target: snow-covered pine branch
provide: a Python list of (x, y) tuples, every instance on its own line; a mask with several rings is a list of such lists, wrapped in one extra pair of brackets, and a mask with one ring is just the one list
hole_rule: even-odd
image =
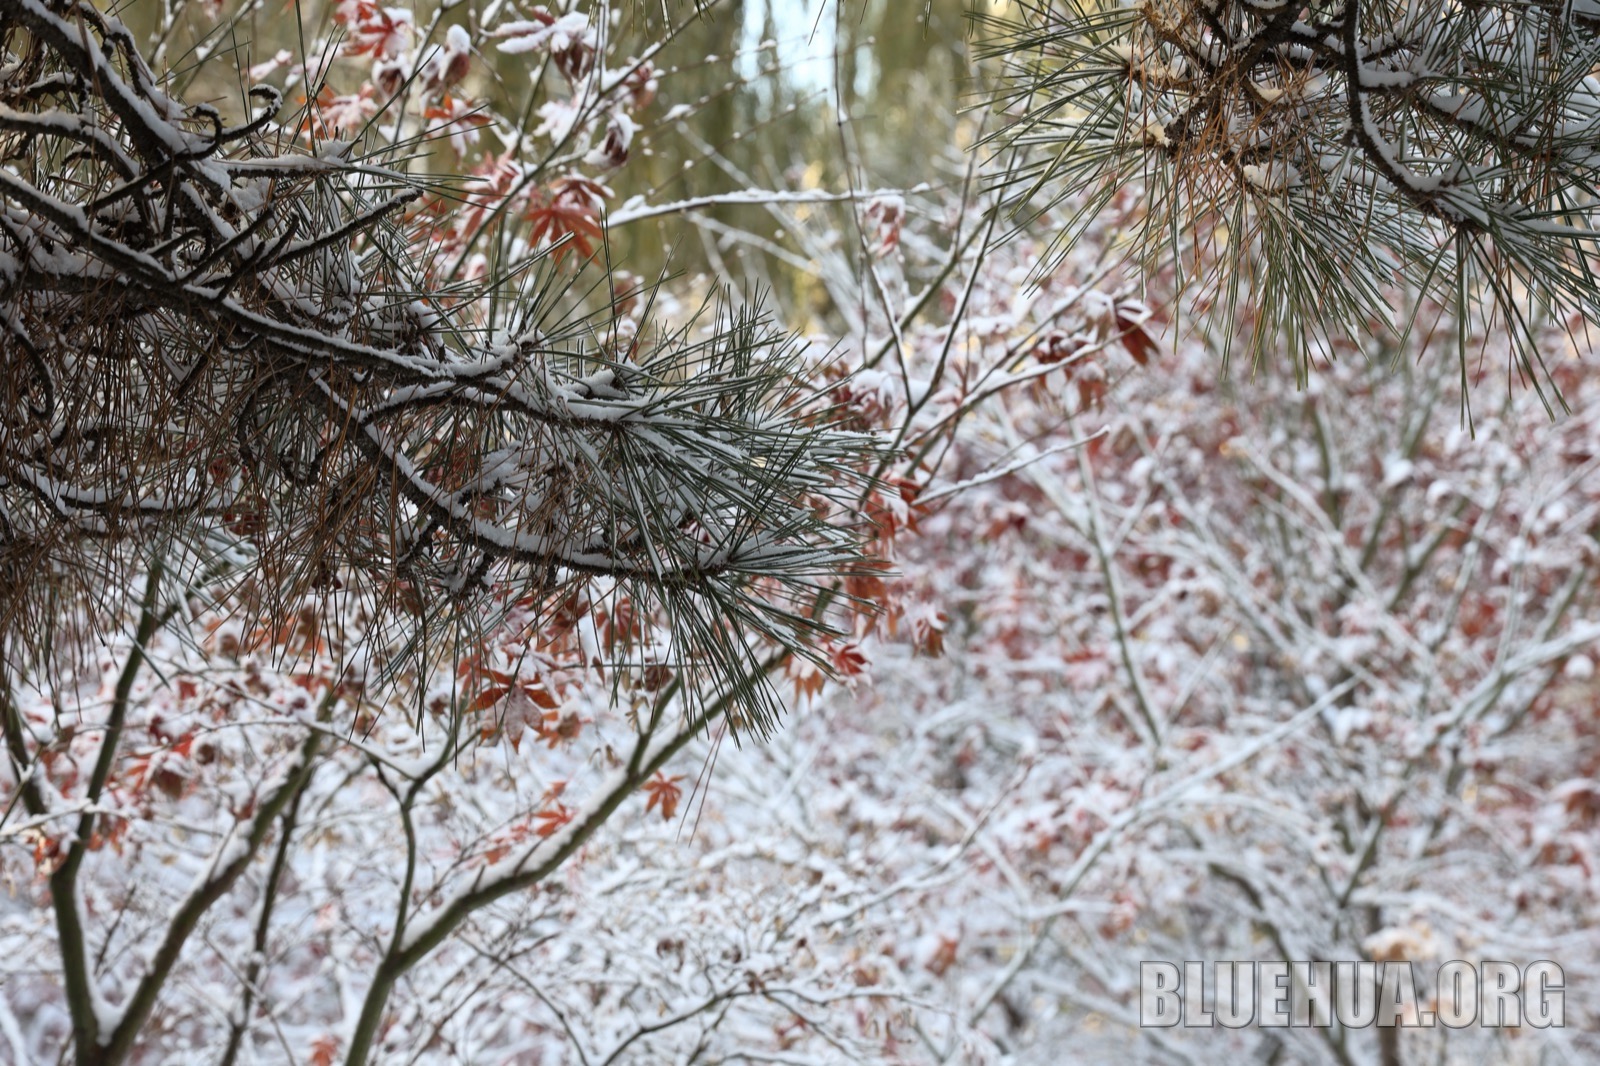
[[(75, 0), (19, 0), (0, 11), (6, 51), (0, 114), (0, 318), (6, 334), (6, 407), (0, 430), (0, 562), (17, 591), (0, 610), (2, 631), (42, 641), (50, 628), (42, 597), (113, 596), (134, 561), (172, 540), (201, 560), (227, 541), (259, 561), (249, 569), (269, 605), (353, 576), (407, 597), (473, 603), (487, 587), (546, 595), (598, 576), (636, 584), (686, 618), (684, 660), (727, 621), (796, 650), (807, 643), (809, 599), (858, 557), (850, 536), (833, 521), (867, 439), (834, 432), (809, 402), (785, 337), (745, 302), (708, 305), (687, 320), (614, 323), (564, 311), (561, 284), (535, 261), (511, 277), (440, 288), (415, 263), (414, 246), (430, 221), (415, 202), (426, 189), (339, 140), (295, 148), (281, 91), (264, 85), (249, 92), (258, 110), (230, 126), (211, 105), (186, 106), (166, 94), (119, 20)], [(465, 313), (478, 298), (511, 302), (511, 326), (488, 335)]]
[[(1150, 208), (1137, 250), (1150, 272), (1169, 265), (1208, 294), (1231, 321), (1248, 301), (1267, 311), (1249, 352), (1257, 360), (1289, 354), (1297, 369), (1387, 321), (1409, 321), (1423, 293), (1450, 301), (1462, 322), (1476, 313), (1508, 320), (1518, 368), (1540, 387), (1550, 378), (1536, 335), (1544, 320), (1563, 325), (1600, 314), (1600, 286), (1593, 280), (1600, 205), (1600, 41), (1595, 22), (1562, 3), (1493, 2), (1464, 5), (1433, 0), (1328, 0), (1307, 5), (1226, 0), (1169, 0), (1104, 4), (1028, 0), (991, 24), (999, 50), (1014, 58), (1011, 87), (1000, 97), (1011, 121), (997, 137), (1041, 152), (1034, 167), (1046, 197), (1025, 207), (1031, 215), (1080, 190), (1093, 190), (1098, 203), (1131, 186), (1142, 186)], [(1395, 301), (1394, 282), (1403, 282), (1411, 297)]]

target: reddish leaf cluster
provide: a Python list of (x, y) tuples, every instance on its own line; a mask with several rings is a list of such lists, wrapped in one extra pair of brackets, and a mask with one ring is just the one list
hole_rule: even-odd
[(669, 821), (675, 816), (683, 791), (677, 783), (684, 778), (680, 775), (669, 777), (659, 770), (653, 777), (644, 783), (641, 787), (648, 797), (646, 807), (647, 812), (659, 807), (662, 819)]
[(405, 49), (413, 33), (411, 12), (401, 9), (381, 7), (370, 0), (341, 0), (334, 12), (334, 21), (344, 27), (349, 35), (338, 52), (343, 57), (370, 55), (379, 60), (391, 59)]
[(554, 244), (557, 260), (563, 259), (569, 250), (575, 250), (586, 260), (593, 257), (597, 244), (603, 240), (603, 230), (600, 220), (606, 199), (612, 194), (608, 188), (590, 179), (568, 175), (554, 181), (533, 196), (523, 214), (524, 219), (530, 223), (529, 237), (532, 242)]

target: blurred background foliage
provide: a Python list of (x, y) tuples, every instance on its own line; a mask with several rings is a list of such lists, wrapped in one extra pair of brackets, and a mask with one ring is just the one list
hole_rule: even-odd
[[(657, 97), (642, 113), (641, 149), (620, 168), (588, 174), (614, 190), (611, 211), (637, 197), (656, 205), (750, 189), (854, 191), (960, 184), (971, 161), (962, 152), (976, 140), (983, 119), (982, 82), (973, 63), (971, 0), (636, 0), (615, 12), (608, 32), (612, 67), (660, 42)], [(789, 325), (808, 330), (837, 329), (832, 299), (819, 280), (819, 256), (864, 251), (857, 204), (793, 204), (780, 213), (761, 206), (716, 204), (693, 211), (693, 226), (679, 213), (611, 229), (608, 253), (610, 264), (651, 279), (666, 271), (761, 289), (775, 296)], [(220, 18), (208, 16), (209, 5), (184, 5), (175, 16), (148, 0), (129, 0), (115, 12), (142, 39), (160, 44), (154, 67), (170, 66), (189, 100), (209, 100), (231, 119), (245, 113), (246, 70), (288, 49), (294, 64), (320, 65), (308, 43), (337, 36), (333, 0), (258, 0)], [(552, 69), (540, 81), (528, 55), (502, 53), (483, 40), (463, 87), (472, 103), (512, 124), (565, 87)], [(449, 26), (497, 25), (541, 6), (592, 15), (595, 5), (581, 0), (536, 4), (473, 0), (415, 7), (420, 33), (440, 42)], [(409, 170), (451, 182), (506, 145), (487, 134), (464, 159), (442, 137), (418, 149)], [(328, 64), (328, 85), (334, 92), (351, 92), (367, 72), (360, 61)], [(290, 88), (289, 107), (306, 106), (304, 84)], [(1004, 10), (1006, 0), (979, 0), (987, 13)], [(360, 147), (373, 152), (371, 132)]]

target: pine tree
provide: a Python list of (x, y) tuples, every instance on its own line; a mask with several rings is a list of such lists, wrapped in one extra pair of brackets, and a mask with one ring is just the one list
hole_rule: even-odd
[[(1510, 329), (1516, 363), (1536, 388), (1549, 380), (1536, 339), (1545, 322), (1577, 328), (1600, 310), (1595, 272), (1597, 147), (1600, 143), (1600, 11), (1587, 3), (1348, 0), (1291, 5), (1278, 0), (1145, 0), (1141, 3), (1024, 0), (1014, 16), (990, 23), (1006, 51), (1015, 55), (1005, 102), (1013, 121), (1000, 137), (1033, 153), (1033, 183), (1019, 187), (1019, 198), (1042, 193), (1047, 205), (1080, 204), (1075, 216), (1059, 223), (1066, 242), (1118, 191), (1142, 187), (1150, 210), (1134, 245), (1148, 270), (1175, 269), (1179, 283), (1209, 288), (1226, 332), (1244, 300), (1262, 309), (1251, 355), (1288, 348), (1303, 373), (1311, 356), (1331, 354), (1335, 341), (1368, 335), (1396, 321), (1404, 332), (1425, 295), (1454, 307), (1463, 380), (1477, 354), (1466, 349), (1473, 319), (1502, 320)], [(1409, 295), (1397, 310), (1389, 293), (1398, 282)]]
[[(450, 619), (478, 622), (493, 603), (529, 597), (553, 611), (577, 588), (599, 579), (671, 620), (681, 663), (750, 699), (753, 722), (767, 723), (776, 705), (750, 677), (756, 640), (806, 655), (824, 588), (859, 557), (835, 504), (852, 500), (864, 439), (834, 431), (794, 370), (794, 349), (751, 301), (709, 297), (700, 313), (654, 314), (654, 288), (618, 272), (574, 273), (567, 262), (601, 255), (597, 183), (560, 170), (511, 164), (466, 184), (412, 175), (408, 162), (438, 130), (404, 122), (407, 94), (457, 135), (451, 93), (470, 52), (458, 27), (407, 70), (377, 71), (390, 102), (335, 98), (320, 74), (306, 70), (307, 107), (291, 113), (280, 90), (257, 84), (235, 116), (175, 97), (172, 78), (156, 77), (125, 24), (80, 0), (20, 0), (0, 6), (0, 158), (0, 322), (5, 334), (0, 457), (0, 641), (9, 662), (23, 664), (82, 606), (113, 607), (156, 559), (174, 587), (226, 577), (263, 618), (288, 618), (305, 594), (355, 583), (420, 631)], [(588, 126), (599, 126), (601, 164), (626, 158), (631, 131), (621, 100), (648, 91), (648, 61), (599, 83), (593, 43), (575, 33), (554, 55)], [(390, 61), (391, 42), (411, 24), (371, 5), (340, 5), (346, 51)], [(520, 244), (496, 246), (482, 234), (516, 197), (484, 194), (499, 178), (523, 199)], [(553, 47), (540, 23), (512, 23), (506, 52)]]

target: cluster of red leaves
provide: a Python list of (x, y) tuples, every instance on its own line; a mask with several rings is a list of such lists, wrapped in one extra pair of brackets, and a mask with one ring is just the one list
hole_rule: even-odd
[(538, 823), (535, 832), (540, 838), (548, 838), (572, 821), (576, 812), (559, 801), (555, 801), (549, 806), (539, 811), (535, 816)]
[(20, 838), (24, 845), (29, 846), (36, 871), (40, 877), (50, 877), (66, 859), (66, 848), (63, 841), (46, 833), (40, 828), (32, 827), (20, 833)]
[(69, 722), (60, 729), (55, 743), (39, 751), (38, 762), (46, 777), (55, 788), (64, 794), (69, 794), (77, 785), (80, 778), (79, 765), (71, 750), (76, 731), (76, 726)]
[(538, 808), (531, 818), (524, 818), (492, 837), (484, 852), (484, 860), (491, 865), (500, 862), (516, 848), (535, 838), (543, 839), (552, 836), (575, 817), (576, 811), (563, 803), (560, 799), (568, 783), (564, 780), (557, 780), (549, 786), (541, 797)]
[(561, 710), (568, 697), (568, 685), (552, 672), (540, 671), (533, 677), (487, 665), (485, 652), (478, 652), (464, 658), (457, 664), (457, 675), (463, 690), (473, 694), (464, 707), (465, 713), (476, 714), (491, 711), (480, 727), (481, 738), (486, 742), (502, 736), (519, 752), (522, 737), (529, 729), (552, 749), (577, 739), (592, 720), (581, 716), (573, 709)]
[(890, 422), (892, 400), (880, 390), (863, 385), (861, 378), (847, 378), (831, 389), (829, 395), (840, 426), (849, 430), (859, 432), (873, 432)]
[(195, 740), (194, 732), (188, 732), (168, 746), (128, 758), (119, 776), (119, 787), (135, 795), (148, 787), (153, 787), (169, 798), (175, 799), (183, 794), (188, 780), (179, 767), (182, 761), (191, 757)]
[(797, 704), (818, 696), (826, 686), (827, 676), (817, 664), (808, 659), (791, 654), (784, 659), (784, 672), (793, 685)]
[(960, 936), (939, 935), (938, 944), (926, 965), (927, 970), (937, 976), (943, 976), (956, 962), (959, 954)]
[(325, 84), (317, 95), (314, 106), (308, 109), (310, 125), (309, 131), (315, 140), (355, 136), (377, 112), (379, 105), (377, 88), (367, 83), (354, 94), (337, 94)]
[(445, 46), (431, 55), (419, 73), (424, 92), (430, 95), (437, 94), (460, 83), (469, 73), (471, 62), (471, 50), (470, 39), (462, 27), (456, 26), (447, 30)]
[(654, 101), (658, 83), (658, 72), (652, 63), (643, 60), (633, 67), (624, 80), (624, 85), (628, 91), (630, 104), (636, 109), (644, 108)]
[(487, 674), (490, 683), (484, 686), (467, 706), (467, 711), (473, 713), (489, 709), (505, 700), (515, 692), (538, 707), (553, 711), (559, 704), (558, 697), (547, 688), (543, 679), (521, 679), (499, 671), (489, 670)]
[(860, 677), (865, 673), (868, 661), (860, 650), (858, 645), (853, 643), (836, 643), (830, 642), (826, 648), (830, 665), (839, 677), (848, 681)]
[(254, 627), (246, 639), (246, 649), (285, 652), (298, 657), (316, 656), (328, 652), (329, 621), (315, 606), (307, 604), (275, 625)]
[(871, 234), (870, 254), (875, 258), (881, 258), (894, 252), (899, 247), (902, 227), (905, 215), (905, 202), (898, 197), (876, 197), (868, 204), (864, 212), (865, 229)]
[(344, 27), (348, 35), (338, 54), (343, 57), (370, 55), (379, 60), (391, 59), (405, 49), (413, 31), (411, 12), (398, 9), (381, 7), (370, 0), (341, 0), (334, 12), (334, 21)]
[(476, 141), (478, 129), (491, 124), (491, 120), (479, 107), (446, 93), (423, 110), (423, 118), (434, 125), (430, 125), (430, 134), (445, 134), (458, 154), (464, 154), (470, 145)]
[(1047, 331), (1032, 349), (1033, 359), (1042, 364), (1052, 365), (1067, 361), (1090, 344), (1089, 338), (1081, 333), (1076, 334), (1060, 329)]
[(601, 162), (613, 169), (621, 166), (629, 159), (634, 128), (632, 123), (625, 115), (617, 114), (608, 123), (605, 137), (599, 149), (586, 158)]
[[(821, 645), (829, 673), (851, 686), (866, 673), (869, 661), (858, 644), (826, 640)], [(793, 685), (797, 702), (807, 700), (820, 695), (830, 676), (821, 665), (804, 658), (791, 655), (784, 660), (784, 672)]]
[(481, 728), (481, 737), (488, 741), (502, 734), (515, 750), (519, 750), (522, 737), (529, 729), (551, 749), (576, 739), (590, 720), (570, 710), (564, 713), (559, 709), (561, 694), (551, 691), (545, 679), (521, 680), (491, 671), (491, 682), (468, 705), (468, 711), (476, 712), (498, 707), (499, 713), (485, 721)]
[(576, 250), (586, 260), (593, 257), (597, 244), (603, 240), (603, 231), (600, 219), (606, 199), (612, 194), (609, 189), (593, 180), (577, 176), (568, 176), (557, 179), (533, 196), (523, 214), (523, 218), (530, 223), (529, 238), (536, 243), (546, 242), (556, 246), (555, 253), (559, 261), (570, 250)]
[(497, 35), (505, 38), (500, 51), (515, 53), (547, 49), (554, 64), (569, 83), (575, 84), (587, 76), (594, 66), (595, 55), (586, 20), (577, 15), (557, 16), (541, 5), (532, 9), (527, 20), (510, 22), (501, 27)]
[(428, 262), (456, 259), (464, 252), (490, 220), (516, 192), (524, 177), (524, 169), (514, 156), (512, 148), (501, 154), (487, 156), (474, 166), (462, 195), (458, 200), (431, 195), (423, 199), (418, 208), (418, 234), (424, 241), (418, 256)]
[(1093, 318), (1089, 325), (1093, 333), (1055, 329), (1046, 332), (1032, 348), (1031, 353), (1036, 362), (1046, 365), (1060, 364), (1070, 383), (1075, 387), (1080, 408), (1088, 409), (1101, 407), (1108, 387), (1108, 373), (1100, 361), (1087, 357), (1098, 351), (1096, 335), (1101, 345), (1116, 340), (1138, 366), (1145, 367), (1159, 352), (1157, 341), (1147, 328), (1153, 317), (1149, 309), (1135, 300), (1122, 300), (1114, 303), (1107, 301), (1107, 313)]
[(331, 1034), (325, 1034), (312, 1041), (309, 1060), (310, 1066), (331, 1066), (338, 1061), (341, 1047), (341, 1042), (338, 1037)]
[[(900, 532), (918, 533), (918, 519), (928, 513), (928, 507), (917, 500), (925, 486), (905, 477), (889, 476), (868, 495), (865, 509), (873, 539), (887, 546)], [(892, 491), (885, 495), (885, 487)]]
[(609, 607), (598, 605), (594, 611), (595, 626), (603, 648), (613, 651), (627, 649), (641, 636), (642, 624), (630, 598), (620, 595)]
[(1123, 300), (1116, 305), (1113, 315), (1113, 327), (1122, 346), (1139, 366), (1147, 365), (1151, 357), (1157, 353), (1158, 347), (1154, 338), (1144, 327), (1151, 318), (1150, 310), (1137, 301)]
[(944, 651), (944, 638), (949, 619), (947, 614), (943, 611), (924, 606), (915, 613), (911, 620), (910, 633), (914, 647), (918, 654), (933, 658), (943, 657)]

